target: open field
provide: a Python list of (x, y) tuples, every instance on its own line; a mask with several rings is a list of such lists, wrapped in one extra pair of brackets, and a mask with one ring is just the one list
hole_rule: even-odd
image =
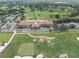
[[(79, 41), (75, 39), (77, 38), (75, 37), (79, 37), (79, 33), (75, 30), (76, 31), (71, 32), (73, 31), (63, 32), (49, 32), (35, 33), (31, 33), (32, 35), (39, 36), (43, 36), (56, 37), (54, 40), (52, 40), (50, 44), (45, 43), (41, 43), (39, 46), (36, 44), (34, 44), (35, 47), (33, 48), (33, 44), (32, 39), (34, 38), (32, 38), (26, 34), (16, 34), (11, 43), (1, 54), (0, 52), (0, 57), (13, 57), (17, 55), (23, 56), (24, 54), (24, 56), (27, 55), (32, 55), (36, 54), (37, 55), (41, 53), (45, 56), (48, 57), (58, 57), (58, 55), (62, 53), (66, 53), (70, 56), (68, 57), (79, 57), (79, 52), (78, 54), (79, 50)], [(27, 46), (27, 45), (31, 45), (32, 47)], [(29, 50), (26, 48), (31, 48)], [(32, 45), (30, 44), (31, 42), (32, 44)]]
[(13, 33), (6, 32), (8, 33), (3, 32), (1, 33), (0, 34), (0, 42), (6, 42), (11, 38), (12, 34)]

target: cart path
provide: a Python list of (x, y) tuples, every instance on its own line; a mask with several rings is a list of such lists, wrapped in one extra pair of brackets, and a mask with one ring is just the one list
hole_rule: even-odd
[(0, 52), (1, 52), (9, 45), (16, 34), (26, 34), (33, 38), (45, 38), (50, 39), (54, 39), (56, 37), (52, 37), (42, 36), (34, 36), (29, 33), (16, 33), (16, 32), (15, 30), (9, 41), (7, 43), (6, 42), (4, 46), (0, 46)]
[(15, 30), (13, 34), (7, 43), (6, 42), (4, 46), (0, 46), (0, 52), (1, 52), (10, 44), (16, 33), (16, 32)]
[(45, 38), (50, 39), (54, 39), (56, 37), (52, 37), (42, 36), (34, 36), (29, 33), (15, 33), (18, 34), (26, 34), (33, 38)]

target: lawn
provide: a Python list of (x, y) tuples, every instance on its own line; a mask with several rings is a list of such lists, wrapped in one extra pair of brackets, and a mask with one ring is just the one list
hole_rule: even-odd
[(31, 33), (32, 35), (39, 36), (45, 36), (56, 37), (56, 38), (52, 40), (50, 44), (45, 43), (41, 43), (39, 46), (36, 44), (35, 43), (35, 47), (32, 41), (33, 38), (30, 37), (26, 34), (21, 34), (23, 35), (19, 34), (16, 34), (11, 43), (1, 54), (0, 52), (0, 57), (14, 57), (16, 55), (21, 55), (21, 56), (25, 55), (23, 56), (28, 55), (32, 55), (36, 54), (37, 55), (41, 53), (47, 57), (58, 57), (58, 55), (62, 53), (66, 53), (70, 56), (69, 57), (75, 58), (73, 57), (79, 57), (79, 41), (76, 40), (76, 37), (79, 37), (79, 31), (78, 33), (75, 29), (75, 31), (61, 32), (49, 32), (35, 33)]
[[(52, 40), (51, 44), (47, 45), (48, 44), (41, 44), (40, 47), (37, 47), (37, 53), (39, 53), (39, 52), (44, 54), (45, 56), (50, 57), (56, 57), (61, 53), (68, 53), (69, 55), (69, 57), (79, 57), (79, 52), (78, 54), (79, 50), (78, 51), (79, 47), (79, 41), (76, 40), (76, 37), (79, 37), (79, 33), (74, 31), (75, 32), (64, 32), (54, 33), (56, 32), (48, 33), (37, 33), (39, 34), (35, 33), (32, 35), (40, 35), (38, 36), (43, 35), (48, 36), (53, 36), (57, 38), (53, 40)], [(50, 35), (50, 34), (51, 34), (52, 35)]]
[(9, 46), (2, 52), (0, 53), (0, 57), (3, 58), (7, 57), (7, 58), (11, 57), (11, 58), (15, 56), (15, 55), (19, 55), (18, 54), (17, 52), (20, 47), (23, 43), (31, 43), (33, 41), (31, 39), (33, 38), (31, 38), (27, 35), (26, 34), (22, 35), (20, 35), (16, 34), (13, 39)]
[(49, 19), (49, 14), (51, 14), (47, 11), (37, 11), (39, 10), (35, 11), (38, 13), (39, 17), (39, 18), (44, 20), (45, 19)]
[(33, 56), (34, 54), (34, 43), (23, 43), (19, 48), (17, 52), (18, 55), (23, 56)]
[(13, 33), (7, 32), (1, 32), (0, 35), (0, 42), (7, 42), (11, 37)]
[(35, 13), (36, 11), (39, 16), (39, 18), (44, 20), (45, 19), (49, 19), (50, 21), (51, 17), (50, 19), (50, 15), (54, 15), (52, 17), (56, 14), (59, 14), (61, 16), (66, 15), (70, 15), (71, 14), (70, 10), (68, 11), (69, 10), (63, 11), (60, 9), (53, 9), (53, 11), (51, 12), (48, 10), (38, 11), (40, 10), (30, 11), (32, 10), (28, 7), (25, 8), (26, 10), (27, 15), (26, 18), (31, 19), (37, 19), (38, 18)]
[(30, 10), (27, 6), (26, 11), (27, 15), (26, 18), (29, 19), (36, 19), (37, 18), (35, 12)]

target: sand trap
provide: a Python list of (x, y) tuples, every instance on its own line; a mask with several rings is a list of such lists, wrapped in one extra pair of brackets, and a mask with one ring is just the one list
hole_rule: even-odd
[(76, 38), (79, 42), (79, 37), (77, 37)]
[(47, 43), (51, 43), (51, 40), (50, 40), (48, 41), (47, 42)]
[(68, 58), (68, 54), (64, 53), (62, 54), (61, 55), (60, 53), (59, 58)]
[(42, 54), (40, 54), (35, 57), (37, 58), (43, 58), (45, 56)]

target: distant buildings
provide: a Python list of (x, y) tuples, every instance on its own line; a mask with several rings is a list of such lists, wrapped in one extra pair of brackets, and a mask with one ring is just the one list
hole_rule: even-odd
[(21, 18), (19, 16), (16, 20), (17, 24), (21, 27), (25, 28), (29, 28), (28, 27), (37, 29), (41, 27), (50, 27), (51, 24), (52, 23), (47, 20), (21, 20)]

